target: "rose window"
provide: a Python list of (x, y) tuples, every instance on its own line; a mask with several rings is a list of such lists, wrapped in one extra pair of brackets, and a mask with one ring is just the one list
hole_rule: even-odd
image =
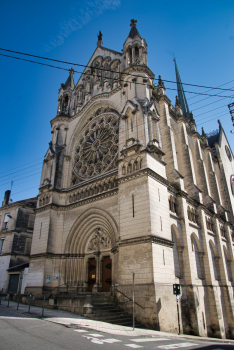
[(105, 171), (109, 170), (116, 164), (118, 149), (118, 132), (119, 134), (118, 116), (108, 114), (99, 116), (89, 122), (83, 130), (77, 144), (76, 149), (74, 166), (73, 168), (76, 175), (81, 178), (84, 179), (99, 175)]

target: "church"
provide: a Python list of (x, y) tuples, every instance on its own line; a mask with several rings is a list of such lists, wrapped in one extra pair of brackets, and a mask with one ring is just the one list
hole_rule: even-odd
[(77, 293), (115, 293), (118, 299), (132, 296), (133, 273), (135, 273), (135, 315), (146, 327), (168, 332), (178, 333), (177, 297), (173, 294), (173, 284), (180, 284), (179, 313), (182, 333), (221, 338), (234, 338), (234, 300), (233, 296), (234, 260), (233, 248), (234, 242), (234, 160), (232, 151), (220, 121), (218, 131), (210, 135), (198, 133), (193, 115), (189, 109), (181, 81), (176, 61), (174, 59), (178, 92), (174, 106), (167, 96), (164, 82), (160, 76), (154, 86), (155, 75), (147, 65), (147, 44), (138, 31), (135, 20), (131, 20), (131, 28), (120, 52), (104, 47), (100, 31), (97, 46), (76, 85), (73, 78), (74, 68), (70, 69), (69, 77), (59, 90), (57, 114), (50, 122), (52, 138), (44, 160), (38, 197), (26, 291), (38, 297), (49, 288)]

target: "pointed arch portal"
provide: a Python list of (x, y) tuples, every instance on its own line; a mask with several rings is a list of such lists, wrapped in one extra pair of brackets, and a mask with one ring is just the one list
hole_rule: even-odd
[(96, 208), (92, 208), (84, 212), (76, 221), (73, 225), (67, 238), (65, 249), (66, 260), (65, 265), (65, 282), (81, 291), (109, 291), (112, 282), (113, 260), (113, 255), (112, 250), (116, 245), (116, 240), (118, 236), (118, 229), (115, 220), (104, 210)]

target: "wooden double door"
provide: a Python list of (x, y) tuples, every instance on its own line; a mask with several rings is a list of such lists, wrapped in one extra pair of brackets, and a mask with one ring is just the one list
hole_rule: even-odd
[(98, 272), (98, 266), (97, 261), (94, 257), (89, 260), (88, 267), (88, 292), (92, 292), (93, 287), (96, 283), (101, 287), (99, 291), (105, 292), (109, 292), (110, 290), (111, 285), (112, 281), (112, 261), (109, 255), (105, 257), (103, 257), (100, 263), (100, 267), (101, 273)]

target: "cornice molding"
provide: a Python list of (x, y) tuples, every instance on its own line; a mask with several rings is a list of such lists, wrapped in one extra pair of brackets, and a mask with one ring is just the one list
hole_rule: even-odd
[(139, 177), (145, 176), (149, 176), (160, 182), (162, 184), (173, 189), (173, 187), (168, 180), (163, 177), (152, 170), (148, 168), (143, 169), (138, 171), (136, 171), (128, 175), (121, 177), (118, 181), (119, 184), (133, 180)]
[(35, 209), (35, 213), (38, 213), (49, 210), (62, 211), (64, 211), (78, 207), (103, 199), (113, 196), (117, 194), (118, 194), (118, 189), (113, 189), (115, 190), (109, 190), (101, 194), (95, 195), (92, 196), (86, 199), (83, 199), (73, 203), (66, 205), (59, 205), (51, 203), (42, 207)]
[(51, 127), (57, 122), (69, 122), (71, 118), (71, 117), (63, 115), (58, 115), (50, 121)]
[[(128, 67), (123, 71), (121, 73), (120, 80), (121, 78), (121, 77), (126, 75), (127, 76), (130, 74), (128, 73), (137, 72), (142, 72), (148, 74), (151, 79), (154, 79), (155, 75), (154, 74), (150, 69), (148, 66), (144, 65), (138, 65), (134, 64)], [(122, 86), (124, 84), (123, 80), (122, 82)]]
[(174, 244), (174, 242), (170, 240), (157, 236), (142, 236), (140, 237), (122, 240), (118, 242), (117, 241), (117, 246), (121, 247), (122, 246), (134, 245), (138, 244), (147, 243), (152, 243), (161, 245), (166, 246), (172, 248)]
[(42, 253), (30, 255), (30, 259), (47, 258), (63, 259), (70, 258), (84, 258), (85, 255), (83, 254), (67, 254), (59, 253), (61, 254), (55, 253), (57, 254), (53, 253), (45, 252), (46, 253)]

